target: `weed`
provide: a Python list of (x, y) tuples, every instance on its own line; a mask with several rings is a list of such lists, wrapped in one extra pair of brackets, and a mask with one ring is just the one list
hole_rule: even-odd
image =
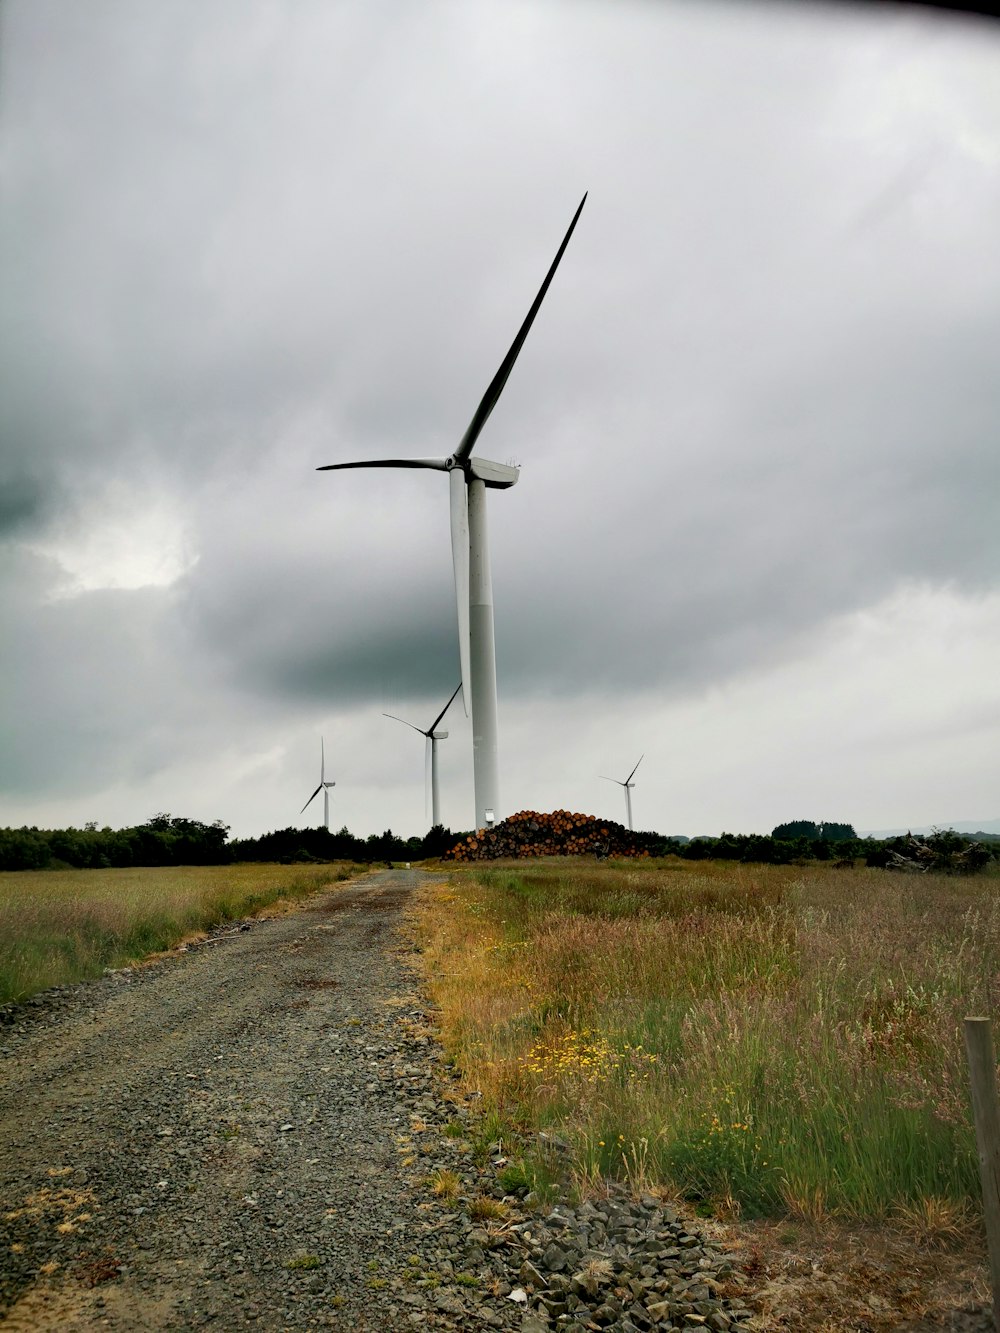
[(816, 1184), (798, 1183), (787, 1179), (782, 1185), (781, 1193), (788, 1213), (792, 1216), (814, 1226), (820, 1224), (827, 1218), (828, 1212), (826, 1193), (822, 1186)]
[(523, 1160), (515, 1160), (507, 1163), (498, 1173), (498, 1180), (505, 1193), (512, 1195), (522, 1195), (527, 1193), (532, 1189), (534, 1181)]
[(449, 1201), (455, 1200), (458, 1196), (461, 1183), (460, 1179), (456, 1173), (446, 1168), (439, 1168), (427, 1178), (427, 1183), (435, 1197)]
[(899, 1204), (892, 1214), (899, 1227), (921, 1247), (950, 1248), (967, 1242), (974, 1229), (971, 1210), (965, 1203), (935, 1196), (930, 1196), (916, 1201)]
[(608, 1260), (600, 1258), (594, 1258), (587, 1261), (583, 1267), (582, 1272), (584, 1279), (591, 1279), (601, 1283), (607, 1283), (614, 1275), (614, 1265)]
[(468, 1201), (468, 1215), (475, 1221), (500, 1221), (508, 1219), (510, 1215), (510, 1208), (501, 1201), (487, 1196), (478, 1196)]
[(321, 1262), (318, 1256), (313, 1254), (306, 1254), (295, 1257), (287, 1262), (285, 1266), (290, 1270), (312, 1270), (320, 1267)]
[(767, 1267), (763, 1252), (758, 1243), (751, 1243), (742, 1265), (743, 1272), (752, 1280), (759, 1280), (767, 1275)]

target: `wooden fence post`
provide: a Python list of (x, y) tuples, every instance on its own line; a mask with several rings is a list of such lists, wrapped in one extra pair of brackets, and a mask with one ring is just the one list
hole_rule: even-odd
[(981, 1017), (967, 1017), (964, 1023), (965, 1038), (970, 1075), (972, 1101), (981, 1178), (993, 1300), (993, 1319), (996, 1330), (1000, 1333), (1000, 1101), (997, 1090), (996, 1065), (990, 1019)]

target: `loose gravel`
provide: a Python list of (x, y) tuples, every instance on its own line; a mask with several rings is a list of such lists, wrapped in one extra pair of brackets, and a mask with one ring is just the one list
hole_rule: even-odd
[(751, 1315), (744, 1279), (706, 1238), (651, 1196), (634, 1199), (612, 1186), (605, 1199), (544, 1207), (501, 1195), (495, 1161), (501, 1146), (477, 1144), (478, 1116), (452, 1084), (398, 930), (402, 906), (426, 877), (412, 871), (383, 871), (329, 890), (287, 916), (232, 925), (169, 958), (46, 995), (0, 1014), (0, 1309), (10, 1330), (279, 1329), (337, 1328), (359, 1330), (468, 1329), (641, 1331), (703, 1328), (746, 1333)]

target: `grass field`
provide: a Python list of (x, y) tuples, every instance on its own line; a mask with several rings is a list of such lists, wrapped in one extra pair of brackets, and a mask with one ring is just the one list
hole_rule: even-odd
[(178, 867), (93, 870), (0, 872), (0, 1003), (22, 1000), (47, 987), (76, 982), (176, 945), (183, 938), (209, 929), (223, 921), (250, 915), (281, 899), (299, 899), (332, 882), (349, 878), (359, 867), (339, 863), (317, 867), (246, 863), (228, 866)]
[[(961, 1020), (969, 1013), (1000, 1013), (1000, 880), (894, 875), (877, 870), (687, 862), (671, 858), (642, 864), (511, 863), (450, 873), (447, 885), (429, 888), (418, 914), (418, 927), (448, 1050), (469, 1086), (480, 1090), (496, 1129), (549, 1128), (569, 1145), (569, 1163), (583, 1184), (605, 1173), (671, 1186), (721, 1214), (894, 1219), (916, 1231), (945, 1232), (979, 1210), (979, 1181), (967, 1095)], [(545, 1172), (537, 1157), (526, 1170), (537, 1181)]]

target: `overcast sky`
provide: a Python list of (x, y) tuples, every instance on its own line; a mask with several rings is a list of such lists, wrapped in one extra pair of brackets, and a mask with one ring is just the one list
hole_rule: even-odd
[[(344, 3), (316, 0), (4, 0), (0, 27), (0, 825), (129, 824), (164, 810), (255, 833), (321, 818), (320, 802), (297, 814), (318, 779), (321, 735), (335, 786), (332, 821), (357, 833), (425, 831), (423, 742), (382, 711), (428, 726), (459, 680), (445, 477), (429, 471), (316, 473), (326, 462), (452, 452), (521, 322), (585, 189), (591, 191), (576, 232), (477, 453), (523, 467), (517, 487), (489, 493), (500, 701), (501, 812), (562, 807), (624, 819), (621, 779), (644, 753), (633, 798), (637, 826), (672, 833), (765, 832), (787, 818), (842, 819), (861, 829), (1000, 816), (1000, 25), (916, 8), (571, 0)], [(458, 700), (441, 750), (443, 822), (458, 830), (473, 823), (471, 727)]]

